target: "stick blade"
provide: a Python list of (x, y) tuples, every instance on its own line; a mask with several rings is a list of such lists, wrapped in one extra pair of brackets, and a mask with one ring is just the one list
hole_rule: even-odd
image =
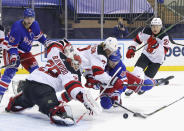
[(146, 116), (140, 113), (134, 113), (133, 116), (135, 117), (139, 117), (144, 119), (147, 118)]

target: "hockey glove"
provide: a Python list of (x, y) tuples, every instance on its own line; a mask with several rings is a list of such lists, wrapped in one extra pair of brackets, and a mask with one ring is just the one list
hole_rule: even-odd
[(77, 99), (78, 100), (83, 103), (86, 108), (89, 112), (89, 115), (97, 114), (96, 115), (100, 113), (101, 111), (101, 110), (99, 106), (96, 101), (95, 101), (91, 95), (91, 93), (89, 91), (85, 90), (83, 92), (79, 92), (76, 97)]
[(117, 104), (116, 106), (115, 102), (121, 104), (122, 104), (121, 95), (121, 93), (117, 90), (113, 93), (112, 93), (111, 97), (113, 105), (113, 107), (117, 107)]
[(20, 63), (20, 57), (18, 55), (14, 54), (13, 53), (10, 57), (10, 66), (8, 67), (18, 67)]
[(136, 47), (134, 46), (130, 46), (129, 45), (128, 50), (126, 54), (126, 57), (129, 58), (130, 58), (134, 57), (136, 49)]
[(85, 79), (86, 77), (86, 82), (85, 87), (90, 88), (94, 88), (92, 89), (99, 90), (100, 88), (100, 82), (94, 79), (92, 75), (90, 73), (89, 75), (86, 75)]
[(156, 39), (151, 36), (150, 37), (147, 41), (148, 45), (147, 52), (152, 53), (154, 49), (158, 48), (159, 46), (159, 44), (156, 40)]

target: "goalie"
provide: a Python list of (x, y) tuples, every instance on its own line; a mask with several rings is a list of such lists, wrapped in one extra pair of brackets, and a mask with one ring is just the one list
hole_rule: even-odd
[(82, 86), (78, 76), (79, 70), (78, 70), (81, 63), (80, 55), (78, 56), (72, 46), (68, 41), (64, 40), (65, 41), (47, 43), (47, 53), (48, 57), (47, 64), (43, 67), (38, 68), (27, 77), (26, 81), (23, 86), (22, 90), (19, 94), (14, 97), (10, 98), (8, 106), (6, 107), (6, 111), (11, 112), (15, 112), (23, 110), (27, 108), (33, 107), (34, 105), (38, 105), (40, 112), (47, 115), (53, 123), (63, 126), (70, 126), (75, 124), (75, 122), (70, 109), (69, 106), (59, 102), (56, 96), (56, 92), (61, 91), (65, 89), (68, 94), (71, 98), (81, 102), (91, 114), (96, 113), (97, 115), (99, 111), (98, 106), (95, 101), (91, 96), (89, 92)]

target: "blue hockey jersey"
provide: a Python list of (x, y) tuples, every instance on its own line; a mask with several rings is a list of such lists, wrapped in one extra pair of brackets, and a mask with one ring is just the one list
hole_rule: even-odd
[(39, 25), (37, 21), (34, 21), (30, 27), (29, 29), (26, 29), (23, 24), (23, 20), (19, 20), (14, 23), (12, 27), (9, 36), (5, 38), (8, 42), (9, 47), (10, 45), (9, 53), (12, 54), (18, 54), (18, 52), (24, 53), (26, 52), (30, 52), (31, 48), (32, 48), (32, 44), (33, 40), (37, 40), (43, 44), (46, 40), (45, 36), (41, 33)]
[[(113, 68), (108, 68), (110, 67), (106, 66), (105, 71), (111, 76), (113, 76), (116, 71), (120, 68), (121, 68), (119, 72), (118, 72), (116, 76), (121, 79), (124, 80), (122, 79), (127, 79), (126, 76), (126, 67), (122, 61), (123, 60), (120, 60), (117, 65)], [(126, 87), (122, 88), (124, 89), (119, 90), (120, 93), (124, 92), (126, 89)]]

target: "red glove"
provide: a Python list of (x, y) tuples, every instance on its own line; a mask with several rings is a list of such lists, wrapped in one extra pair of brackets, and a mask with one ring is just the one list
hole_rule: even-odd
[(159, 44), (156, 40), (156, 39), (151, 36), (150, 37), (147, 41), (148, 45), (147, 52), (152, 53), (154, 49), (158, 48)]
[(136, 47), (134, 46), (130, 46), (129, 45), (128, 50), (126, 54), (126, 57), (129, 58), (130, 58), (134, 57), (136, 49)]
[[(115, 83), (112, 82), (111, 85), (112, 83), (112, 88), (106, 88), (104, 92), (106, 94), (110, 94), (108, 95), (112, 94), (115, 90), (123, 89), (125, 87), (122, 85), (126, 83), (126, 81), (122, 81), (121, 79), (117, 78), (115, 81)], [(101, 93), (104, 89), (102, 86), (100, 89), (100, 91)]]
[(101, 88), (99, 86), (100, 82), (96, 80), (91, 76), (93, 75), (88, 75), (87, 74), (86, 79), (85, 87), (90, 88), (97, 89)]

